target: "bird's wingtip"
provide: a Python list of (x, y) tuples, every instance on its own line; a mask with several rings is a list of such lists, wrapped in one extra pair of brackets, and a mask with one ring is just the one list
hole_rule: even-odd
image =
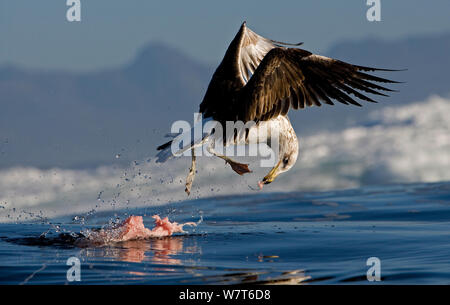
[(275, 44), (280, 46), (284, 45), (289, 46), (298, 46), (303, 45), (303, 42), (294, 43), (280, 42), (282, 41), (271, 40), (271, 42)]

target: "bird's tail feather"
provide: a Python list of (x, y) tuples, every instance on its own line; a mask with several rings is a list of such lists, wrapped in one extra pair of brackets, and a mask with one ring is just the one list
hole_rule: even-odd
[[(212, 118), (208, 118), (208, 119), (196, 121), (194, 127), (188, 131), (177, 135), (173, 134), (169, 135), (173, 137), (173, 139), (161, 145), (157, 148), (158, 152), (156, 162), (160, 163), (164, 162), (173, 157), (179, 157), (185, 152), (197, 147), (203, 146), (207, 141), (210, 135), (212, 130), (205, 131), (203, 127), (207, 122), (212, 120)], [(202, 132), (198, 135), (195, 130), (201, 130)], [(180, 142), (182, 143), (183, 147), (180, 148)]]
[[(158, 147), (158, 150), (160, 150), (156, 156), (157, 157), (156, 161), (157, 163), (161, 163), (165, 162), (173, 156), (171, 149), (171, 145), (168, 145), (172, 143), (173, 142), (171, 141)], [(164, 148), (160, 148), (163, 147), (164, 145)]]
[(206, 135), (201, 139), (197, 141), (193, 141), (188, 145), (174, 152), (172, 149), (172, 144), (175, 140), (179, 140), (178, 139), (174, 139), (162, 145), (161, 145), (156, 149), (160, 150), (156, 156), (157, 157), (156, 161), (157, 163), (161, 163), (165, 162), (173, 157), (178, 157), (182, 155), (183, 153), (187, 151), (203, 145), (205, 144), (209, 137), (209, 135)]
[(172, 144), (173, 140), (170, 140), (170, 141), (157, 147), (157, 150), (163, 150), (168, 147)]

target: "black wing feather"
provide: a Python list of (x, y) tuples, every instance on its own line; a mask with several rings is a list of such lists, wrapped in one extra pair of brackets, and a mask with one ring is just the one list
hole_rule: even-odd
[(267, 120), (282, 114), (286, 114), (289, 108), (298, 109), (307, 106), (319, 106), (323, 103), (334, 105), (333, 100), (346, 104), (361, 106), (359, 102), (352, 98), (351, 95), (361, 100), (376, 103), (374, 99), (366, 95), (366, 93), (382, 96), (388, 96), (381, 91), (390, 92), (395, 91), (374, 83), (399, 83), (388, 79), (372, 75), (364, 72), (385, 71), (397, 71), (399, 70), (382, 69), (353, 65), (338, 60), (316, 55), (302, 49), (277, 47), (269, 51), (263, 59), (246, 85), (239, 90), (239, 97), (235, 108), (238, 113), (237, 118), (244, 121), (251, 121)]

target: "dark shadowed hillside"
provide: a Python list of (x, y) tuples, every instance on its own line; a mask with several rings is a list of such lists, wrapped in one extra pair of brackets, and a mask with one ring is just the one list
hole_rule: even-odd
[[(150, 44), (139, 52), (135, 60), (126, 66), (94, 73), (78, 74), (61, 71), (30, 71), (9, 66), (0, 68), (0, 168), (18, 165), (30, 165), (42, 167), (88, 167), (115, 162), (126, 163), (134, 159), (153, 156), (157, 144), (164, 140), (162, 136), (169, 131), (172, 122), (179, 119), (192, 120), (192, 113), (197, 110), (214, 68), (197, 62), (180, 52), (169, 47), (157, 44)], [(379, 104), (366, 104), (363, 108), (341, 105), (315, 108), (289, 113), (299, 136), (310, 134), (322, 129), (340, 128), (349, 122), (363, 119), (369, 111), (389, 105), (397, 105), (422, 100), (432, 94), (448, 95), (450, 80), (447, 72), (450, 68), (448, 54), (450, 50), (450, 33), (437, 36), (417, 37), (393, 41), (383, 41), (372, 39), (354, 42), (341, 42), (324, 54), (357, 64), (398, 69), (407, 68), (409, 71), (379, 74), (386, 77), (407, 82), (390, 87), (401, 91), (393, 94), (391, 98), (378, 98)], [(117, 160), (115, 154), (121, 154)]]

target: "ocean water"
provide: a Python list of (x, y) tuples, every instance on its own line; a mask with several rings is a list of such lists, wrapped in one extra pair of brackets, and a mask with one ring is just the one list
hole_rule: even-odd
[[(348, 128), (338, 131), (322, 131), (310, 136), (302, 136), (301, 126), (294, 126), (300, 139), (300, 156), (293, 169), (259, 191), (256, 184), (270, 169), (259, 167), (258, 160), (249, 160), (253, 173), (238, 177), (223, 161), (212, 158), (198, 158), (198, 172), (189, 198), (184, 192), (184, 181), (190, 165), (190, 158), (181, 158), (157, 165), (152, 158), (137, 160), (125, 168), (114, 164), (92, 169), (13, 167), (0, 170), (0, 284), (66, 284), (67, 259), (74, 256), (80, 259), (82, 284), (118, 283), (184, 284), (249, 283), (356, 283), (367, 284), (367, 260), (372, 257), (380, 259), (382, 283), (450, 283), (450, 119), (450, 99), (434, 96), (426, 100), (400, 107), (387, 107), (371, 113), (369, 121), (349, 122)], [(167, 238), (130, 242), (99, 247), (78, 248), (74, 245), (72, 236), (87, 228), (96, 228), (125, 219), (128, 215), (143, 215), (146, 227), (152, 227), (152, 214), (168, 215), (175, 222), (201, 221), (198, 227), (189, 229), (188, 233)]]
[[(99, 212), (86, 216), (83, 223), (72, 215), (44, 221), (35, 220), (28, 223), (0, 223), (0, 284), (234, 284), (238, 283), (299, 284), (450, 284), (450, 182), (437, 183), (404, 184), (322, 192), (288, 192), (222, 196), (198, 199), (153, 207)], [(117, 218), (124, 219), (128, 214), (143, 215), (146, 226), (152, 226), (151, 214), (160, 214), (178, 222), (201, 221), (197, 228), (189, 228), (187, 233), (165, 238), (126, 242), (97, 247), (80, 248), (74, 245), (69, 233), (77, 233), (84, 228), (99, 227)], [(68, 282), (66, 261), (74, 256), (80, 259), (80, 282)], [(367, 260), (374, 256), (380, 260), (380, 282), (369, 282), (366, 276), (368, 269)], [(46, 238), (40, 237), (46, 231)]]
[[(370, 185), (383, 185), (397, 183), (431, 182), (450, 181), (450, 121), (447, 116), (450, 111), (450, 99), (434, 96), (426, 100), (400, 107), (388, 107), (370, 113), (370, 120), (350, 123), (347, 129), (337, 131), (320, 131), (310, 136), (303, 136), (301, 126), (294, 126), (300, 141), (300, 153), (296, 165), (287, 173), (280, 176), (277, 181), (265, 188), (264, 192), (286, 192), (358, 188)], [(157, 206), (187, 200), (184, 191), (184, 183), (190, 164), (190, 158), (184, 157), (158, 165), (150, 158), (135, 161), (125, 168), (114, 165), (90, 169), (70, 169), (60, 168), (42, 169), (30, 167), (16, 167), (0, 169), (0, 222), (24, 221), (41, 217), (53, 218), (63, 215), (115, 209)], [(191, 198), (202, 198), (222, 195), (257, 194), (257, 184), (268, 172), (270, 168), (261, 168), (258, 159), (241, 161), (248, 162), (253, 173), (237, 176), (221, 159), (200, 157), (197, 163), (198, 173), (192, 189)]]

